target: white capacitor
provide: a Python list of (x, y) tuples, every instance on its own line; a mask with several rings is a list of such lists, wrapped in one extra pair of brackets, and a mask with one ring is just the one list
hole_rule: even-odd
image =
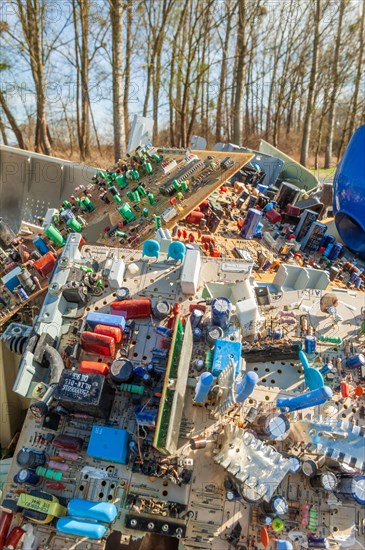
[(125, 262), (121, 259), (119, 260), (113, 260), (110, 268), (110, 272), (108, 276), (108, 280), (109, 284), (112, 289), (118, 289), (122, 286), (125, 270)]

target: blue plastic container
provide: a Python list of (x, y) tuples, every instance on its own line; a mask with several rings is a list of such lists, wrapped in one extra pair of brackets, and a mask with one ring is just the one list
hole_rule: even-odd
[(110, 523), (114, 521), (117, 515), (117, 509), (114, 504), (107, 502), (96, 502), (83, 499), (74, 498), (69, 501), (67, 509), (68, 514), (71, 516), (87, 520), (94, 520), (106, 523)]
[(253, 371), (249, 371), (244, 377), (240, 383), (236, 384), (236, 402), (243, 403), (252, 393), (259, 379), (257, 373)]
[(44, 255), (48, 252), (49, 252), (49, 248), (41, 237), (37, 237), (33, 242), (34, 245), (41, 254)]
[(93, 539), (98, 539), (102, 538), (105, 534), (107, 530), (106, 526), (102, 524), (85, 521), (81, 521), (72, 517), (63, 517), (57, 520), (56, 529), (60, 533)]
[(333, 208), (335, 216), (335, 221), (337, 229), (342, 239), (349, 248), (360, 255), (363, 259), (365, 256), (365, 145), (365, 125), (362, 125), (353, 135), (335, 174), (333, 188)]
[(210, 389), (212, 385), (214, 379), (213, 375), (209, 372), (204, 372), (200, 377), (195, 389), (194, 402), (199, 403), (204, 403), (208, 395)]

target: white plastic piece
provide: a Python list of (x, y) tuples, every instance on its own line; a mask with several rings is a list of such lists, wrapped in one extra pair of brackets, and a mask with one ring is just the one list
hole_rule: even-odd
[(53, 216), (58, 214), (59, 212), (59, 210), (55, 208), (49, 208), (46, 213), (43, 221), (42, 226), (45, 227), (52, 223), (53, 217)]
[(177, 210), (173, 207), (169, 207), (169, 208), (163, 211), (161, 215), (162, 219), (167, 223), (175, 217), (177, 216)]
[(127, 270), (128, 270), (130, 274), (134, 275), (138, 273), (140, 269), (136, 263), (132, 263), (128, 265)]
[(184, 262), (181, 273), (181, 278), (180, 283), (183, 294), (190, 295), (194, 295), (197, 291), (199, 287), (201, 264), (201, 258), (199, 250), (195, 250), (187, 249)]
[(109, 284), (112, 289), (119, 289), (122, 285), (125, 272), (125, 262), (121, 259), (119, 260), (114, 260), (111, 265), (110, 272), (108, 276), (108, 280)]

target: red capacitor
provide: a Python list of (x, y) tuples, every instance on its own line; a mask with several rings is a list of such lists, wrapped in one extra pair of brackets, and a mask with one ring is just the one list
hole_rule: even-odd
[(82, 438), (77, 437), (64, 434), (59, 434), (53, 439), (52, 444), (55, 448), (63, 449), (70, 451), (80, 451), (82, 448), (84, 442)]
[(13, 518), (13, 514), (10, 512), (2, 511), (0, 515), (0, 547), (2, 550)]
[(56, 256), (50, 251), (34, 262), (34, 266), (37, 270), (43, 276), (45, 276), (50, 273), (53, 269), (56, 263)]
[(227, 192), (227, 188), (226, 186), (222, 186), (220, 189), (220, 192), (225, 193)]
[(120, 315), (124, 316), (126, 320), (131, 319), (143, 318), (151, 316), (152, 312), (151, 301), (149, 298), (137, 298), (135, 299), (129, 299), (121, 301), (118, 301), (111, 303), (111, 314)]
[(214, 248), (213, 247), (210, 251), (210, 256), (213, 257), (220, 257), (220, 253), (218, 249)]
[(195, 211), (193, 211), (187, 216), (186, 221), (189, 224), (199, 224), (200, 220), (204, 218), (204, 213)]
[(195, 241), (195, 237), (193, 233), (189, 233), (188, 238), (190, 242), (194, 242)]
[(174, 197), (170, 199), (170, 204), (176, 204), (177, 200), (176, 197)]
[(106, 363), (102, 363), (91, 361), (80, 361), (79, 371), (85, 373), (102, 374), (103, 376), (107, 376), (109, 372), (109, 367)]
[(120, 327), (116, 327), (99, 324), (97, 325), (96, 325), (94, 329), (94, 333), (99, 334), (110, 336), (114, 339), (116, 343), (120, 343), (122, 339), (122, 331)]
[(350, 387), (348, 383), (346, 382), (341, 382), (340, 387), (340, 389), (342, 397), (346, 398), (350, 396)]
[(270, 223), (275, 224), (281, 221), (281, 215), (274, 209), (272, 208), (268, 210), (265, 215), (266, 217), (270, 222)]
[(26, 532), (25, 530), (19, 527), (14, 527), (8, 536), (5, 542), (5, 546), (8, 550), (12, 550), (16, 549), (17, 546), (23, 536)]
[(201, 210), (205, 209), (209, 207), (209, 200), (205, 200), (199, 205), (199, 209)]
[(200, 212), (201, 210), (200, 206), (196, 206), (193, 211), (194, 212)]
[(45, 486), (46, 488), (56, 490), (63, 490), (67, 487), (61, 482), (57, 481), (46, 481)]
[(99, 355), (114, 357), (115, 353), (115, 342), (113, 337), (86, 331), (82, 332), (80, 340), (82, 349), (87, 352)]
[(288, 215), (295, 217), (299, 217), (301, 214), (301, 209), (293, 205), (289, 204), (288, 204), (286, 208), (286, 211)]
[(184, 239), (185, 241), (187, 237), (187, 231), (184, 229), (182, 233), (182, 235)]
[(203, 237), (202, 235), (201, 241), (204, 243), (211, 243), (215, 244), (215, 242), (214, 237), (213, 237), (209, 235), (204, 235)]

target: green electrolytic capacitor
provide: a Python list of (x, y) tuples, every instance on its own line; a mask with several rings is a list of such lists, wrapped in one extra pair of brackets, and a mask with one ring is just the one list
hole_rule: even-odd
[(148, 174), (152, 174), (153, 170), (151, 163), (147, 162), (143, 163), (143, 165), (144, 168), (147, 173)]
[(100, 170), (100, 171), (97, 172), (97, 175), (102, 179), (106, 179), (106, 174), (104, 172)]
[(161, 228), (162, 222), (161, 217), (159, 216), (155, 216), (155, 228), (157, 229)]
[(148, 217), (148, 212), (149, 214), (148, 208), (143, 208), (142, 213), (144, 217)]
[(180, 184), (181, 187), (181, 191), (186, 192), (188, 191), (188, 185), (186, 181), (181, 181)]
[(113, 198), (116, 203), (120, 205), (121, 203), (122, 205), (122, 200), (119, 195), (114, 195)]
[(154, 153), (152, 158), (158, 162), (161, 162), (162, 158), (163, 157), (161, 157), (156, 153)]
[(131, 170), (132, 175), (132, 179), (136, 181), (139, 181), (140, 178), (139, 173), (136, 169), (132, 169), (134, 170)]
[(71, 205), (72, 207), (71, 203), (66, 200), (64, 201), (63, 202), (63, 206), (67, 209), (71, 209)]
[(133, 192), (133, 200), (136, 202), (140, 202), (140, 196), (138, 190), (137, 190)]
[(127, 181), (125, 176), (123, 175), (118, 175), (115, 180), (119, 188), (123, 188), (127, 186)]
[(128, 196), (129, 200), (133, 201), (134, 200), (133, 197), (133, 193), (132, 191), (128, 191), (127, 194), (127, 198)]
[(173, 187), (178, 191), (180, 190), (181, 186), (179, 182), (178, 182), (175, 178), (172, 182)]
[(124, 203), (119, 209), (118, 207), (118, 211), (125, 220), (129, 222), (130, 222), (136, 219), (133, 213), (129, 204), (128, 203)]
[(128, 235), (124, 232), (119, 230), (116, 230), (114, 234), (116, 234), (114, 235), (120, 238), (126, 238), (127, 236)]
[(73, 219), (69, 219), (66, 223), (66, 225), (76, 232), (81, 232), (82, 230), (82, 225), (75, 219), (77, 218), (71, 218)]
[(55, 227), (50, 224), (46, 227), (44, 231), (48, 238), (57, 246), (64, 246), (65, 242), (65, 240), (61, 233)]
[(154, 195), (152, 193), (148, 193), (148, 199), (151, 205), (154, 205), (155, 203)]
[(146, 191), (142, 185), (139, 185), (137, 189), (141, 197), (143, 197), (147, 196), (147, 192)]
[(81, 203), (85, 209), (89, 212), (91, 212), (95, 210), (95, 206), (93, 204), (87, 196), (85, 196), (81, 201)]

